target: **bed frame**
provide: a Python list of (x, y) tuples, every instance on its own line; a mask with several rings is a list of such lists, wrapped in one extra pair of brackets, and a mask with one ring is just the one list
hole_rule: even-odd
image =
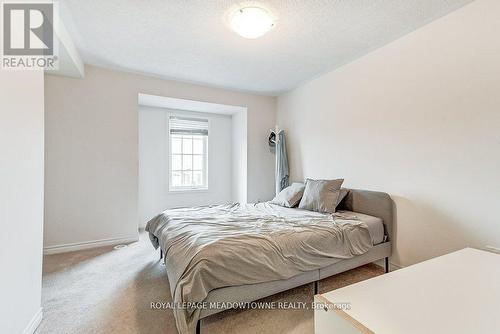
[[(394, 221), (394, 204), (390, 196), (385, 193), (365, 190), (349, 189), (349, 192), (345, 199), (339, 204), (339, 209), (362, 213), (383, 219), (385, 236), (383, 242), (374, 246), (367, 252), (361, 255), (348, 259), (340, 260), (326, 267), (319, 269), (302, 273), (286, 280), (281, 280), (245, 285), (225, 287), (214, 290), (209, 293), (206, 299), (207, 302), (251, 302), (306, 284), (314, 283), (314, 294), (318, 294), (320, 280), (342, 272), (347, 271), (366, 264), (384, 259), (385, 269), (385, 273), (389, 272), (389, 258), (392, 252), (392, 233)], [(214, 314), (224, 311), (223, 309), (202, 309), (200, 313), (200, 317), (197, 324), (196, 333), (201, 334), (201, 320)], [(159, 256), (163, 256), (162, 250)]]

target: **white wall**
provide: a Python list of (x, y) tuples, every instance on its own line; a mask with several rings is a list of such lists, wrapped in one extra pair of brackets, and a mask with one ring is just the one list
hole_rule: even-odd
[(278, 124), (287, 130), (292, 179), (300, 180), (306, 177), (345, 177), (347, 186), (390, 192), (397, 205), (396, 249), (392, 261), (401, 265), (407, 265), (470, 245), (480, 247), (487, 245), (500, 246), (500, 214), (497, 210), (500, 194), (500, 43), (496, 32), (500, 31), (500, 2), (493, 0), (478, 0), (354, 62), (310, 82), (278, 98)]
[(90, 66), (85, 66), (85, 79), (76, 79), (47, 75), (45, 79), (46, 87), (46, 157), (45, 246), (71, 244), (103, 239), (136, 237), (139, 219), (138, 210), (138, 97), (139, 93), (248, 107), (248, 201), (271, 199), (273, 195), (274, 169), (273, 155), (268, 151), (266, 142), (268, 131), (275, 124), (275, 98), (231, 91), (165, 80)]
[(247, 111), (234, 113), (232, 116), (232, 189), (232, 202), (246, 203), (248, 199), (248, 164), (247, 153), (248, 149), (247, 138)]
[[(160, 212), (170, 208), (215, 204), (221, 204), (231, 202), (232, 196), (232, 119), (230, 115), (221, 115), (209, 113), (199, 113), (171, 110), (167, 109), (139, 106), (139, 224), (142, 228), (147, 221)], [(208, 158), (208, 191), (201, 191), (169, 192), (169, 138), (167, 129), (168, 117), (170, 113), (187, 116), (208, 119), (209, 123)]]
[(0, 333), (15, 333), (32, 332), (41, 319), (41, 285), (43, 220), (44, 134), (44, 90), (43, 73), (39, 71), (0, 71), (0, 224), (1, 228), (0, 239), (0, 266), (1, 270), (0, 281)]

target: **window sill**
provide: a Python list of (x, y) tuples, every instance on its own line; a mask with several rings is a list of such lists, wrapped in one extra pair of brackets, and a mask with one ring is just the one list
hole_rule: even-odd
[(186, 193), (208, 193), (210, 189), (206, 188), (196, 188), (194, 189), (169, 189), (169, 193), (181, 194)]

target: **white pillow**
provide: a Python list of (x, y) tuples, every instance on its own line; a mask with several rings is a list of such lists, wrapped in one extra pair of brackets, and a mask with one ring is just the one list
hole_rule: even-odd
[(294, 207), (298, 204), (302, 197), (305, 187), (305, 185), (301, 183), (294, 183), (284, 189), (277, 195), (274, 198), (270, 203), (279, 205), (285, 207), (290, 207), (288, 208)]

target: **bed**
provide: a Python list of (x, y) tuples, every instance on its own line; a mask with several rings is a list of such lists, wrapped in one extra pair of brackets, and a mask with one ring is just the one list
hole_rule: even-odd
[(225, 205), (168, 210), (160, 214), (147, 223), (146, 227), (153, 246), (163, 253), (173, 300), (173, 309), (177, 327), (180, 333), (200, 333), (200, 320), (225, 309), (224, 305), (233, 305), (239, 302), (249, 302), (314, 281), (316, 292), (319, 280), (374, 261), (385, 259), (386, 271), (391, 250), (391, 235), (393, 220), (393, 202), (387, 193), (350, 189), (344, 200), (339, 204), (337, 212), (332, 215), (291, 208), (286, 208), (269, 203)]

